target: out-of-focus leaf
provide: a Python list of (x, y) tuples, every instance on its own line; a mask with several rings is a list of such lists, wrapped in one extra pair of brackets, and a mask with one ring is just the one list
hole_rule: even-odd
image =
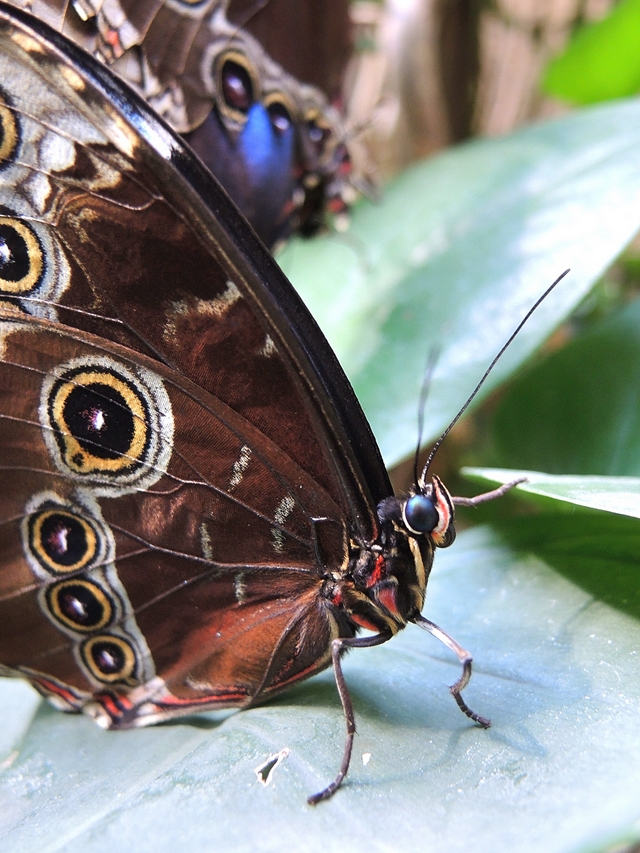
[(552, 354), (516, 380), (500, 402), (493, 423), (494, 461), (502, 466), (535, 469), (561, 474), (640, 475), (640, 303), (636, 301), (625, 309), (603, 320), (561, 350)]
[(550, 63), (542, 84), (546, 93), (574, 104), (584, 105), (633, 95), (640, 90), (640, 0), (623, 0), (602, 20), (582, 27), (575, 35), (566, 50)]
[(640, 227), (640, 103), (633, 101), (592, 109), (503, 138), (474, 142), (413, 167), (384, 191), (382, 204), (361, 203), (354, 212), (350, 232), (304, 243), (295, 240), (281, 256), (281, 262), (327, 334), (356, 389), (389, 465), (410, 454), (415, 444), (418, 398), (428, 352), (436, 345), (441, 350), (429, 397), (425, 437), (438, 434), (454, 415), (526, 311), (562, 270), (571, 266), (571, 273), (534, 315), (492, 373), (485, 392), (509, 375), (561, 322)]

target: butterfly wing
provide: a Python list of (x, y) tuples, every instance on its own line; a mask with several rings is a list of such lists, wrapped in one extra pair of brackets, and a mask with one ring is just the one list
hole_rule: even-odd
[(330, 638), (346, 631), (322, 596), (323, 584), (347, 563), (350, 537), (366, 542), (376, 535), (375, 504), (391, 491), (378, 451), (351, 389), (321, 333), (262, 245), (208, 174), (174, 135), (106, 71), (42, 25), (2, 7), (0, 17), (3, 142), (0, 151), (2, 342), (2, 475), (6, 483), (2, 550), (5, 567), (1, 608), (3, 672), (21, 672), (69, 707), (85, 707), (89, 695), (98, 697), (98, 712), (112, 724), (138, 724), (198, 707), (245, 704), (327, 665)]
[[(283, 69), (239, 23), (227, 19), (227, 2), (212, 0), (196, 3), (155, 0), (84, 0), (73, 3), (50, 0), (30, 0), (30, 9), (102, 60), (133, 87), (178, 131), (187, 135), (191, 145), (223, 185), (268, 245), (285, 235), (290, 224), (302, 226), (301, 217), (315, 220), (324, 213), (325, 204), (341, 209), (348, 159), (340, 119), (318, 87), (304, 84)], [(341, 34), (342, 50), (337, 51), (345, 62), (346, 2), (341, 0), (343, 15), (334, 15), (328, 32), (335, 40)], [(292, 20), (300, 22), (300, 10), (296, 3)], [(334, 89), (338, 74), (334, 63), (331, 77)], [(307, 211), (310, 196), (319, 210)], [(274, 21), (282, 30), (283, 13)], [(308, 59), (310, 51), (300, 50)]]

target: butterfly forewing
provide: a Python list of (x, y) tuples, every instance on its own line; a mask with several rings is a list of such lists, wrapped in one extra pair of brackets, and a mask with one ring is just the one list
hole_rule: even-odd
[(135, 725), (201, 707), (244, 704), (328, 665), (331, 638), (352, 635), (353, 627), (335, 620), (321, 594), (325, 577), (346, 567), (351, 536), (367, 542), (376, 536), (375, 501), (389, 492), (386, 474), (357, 403), (326, 343), (265, 251), (205, 171), (163, 126), (103, 71), (58, 37), (2, 9), (0, 24), (3, 138), (0, 154), (2, 341), (0, 438), (4, 503), (1, 537), (5, 573), (0, 609), (0, 660), (5, 670), (21, 672), (68, 707), (83, 707), (93, 695), (112, 724)]

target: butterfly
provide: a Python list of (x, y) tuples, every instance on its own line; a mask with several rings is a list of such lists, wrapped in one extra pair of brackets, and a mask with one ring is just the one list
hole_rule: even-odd
[[(342, 118), (318, 86), (304, 83), (281, 67), (240, 23), (257, 26), (262, 37), (275, 31), (262, 22), (267, 13), (276, 14), (277, 30), (283, 32), (283, 15), (298, 24), (295, 41), (298, 55), (314, 56), (314, 51), (305, 47), (300, 27), (306, 4), (297, 1), (256, 10), (234, 0), (63, 0), (14, 0), (14, 4), (33, 12), (104, 62), (144, 97), (154, 110), (189, 140), (190, 145), (213, 172), (269, 247), (295, 230), (310, 236), (324, 224), (326, 212), (343, 213), (348, 208), (345, 199), (350, 193), (351, 165)], [(335, 23), (325, 29), (323, 59), (334, 56), (331, 79), (314, 70), (319, 83), (331, 82), (333, 94), (347, 60), (347, 0), (323, 0)], [(290, 54), (272, 34), (269, 43), (284, 61)], [(320, 35), (308, 28), (309, 41), (315, 45)], [(307, 66), (297, 61), (295, 71), (313, 73)]]
[(453, 543), (455, 506), (492, 499), (511, 486), (470, 499), (453, 497), (427, 466), (407, 494), (396, 498), (367, 420), (327, 341), (271, 257), (214, 179), (177, 136), (101, 64), (43, 23), (0, 3), (0, 478), (2, 498), (0, 601), (0, 674), (25, 678), (59, 708), (86, 713), (107, 729), (139, 727), (203, 710), (254, 705), (332, 665), (348, 727), (340, 771), (309, 803), (332, 796), (347, 773), (355, 729), (354, 712), (340, 662), (346, 649), (382, 645), (411, 622), (440, 638), (461, 660), (464, 672), (451, 691), (464, 713), (485, 727), (489, 722), (468, 709), (460, 695), (472, 671), (470, 654), (421, 614), (435, 551)]

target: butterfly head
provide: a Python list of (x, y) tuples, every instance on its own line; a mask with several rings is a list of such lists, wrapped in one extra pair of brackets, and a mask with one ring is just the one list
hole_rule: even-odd
[(369, 629), (395, 632), (405, 626), (423, 607), (428, 579), (436, 547), (448, 547), (455, 539), (453, 500), (439, 478), (435, 475), (428, 484), (414, 486), (406, 496), (385, 498), (377, 507), (379, 534), (376, 542), (360, 550), (351, 567), (349, 582), (341, 587), (342, 602), (351, 618), (356, 624)]
[(456, 534), (454, 524), (455, 516), (453, 500), (439, 477), (433, 476), (429, 484), (421, 485), (412, 491), (407, 498), (402, 501), (402, 522), (408, 534), (415, 537), (422, 536), (430, 537), (436, 547), (447, 547), (453, 543)]

